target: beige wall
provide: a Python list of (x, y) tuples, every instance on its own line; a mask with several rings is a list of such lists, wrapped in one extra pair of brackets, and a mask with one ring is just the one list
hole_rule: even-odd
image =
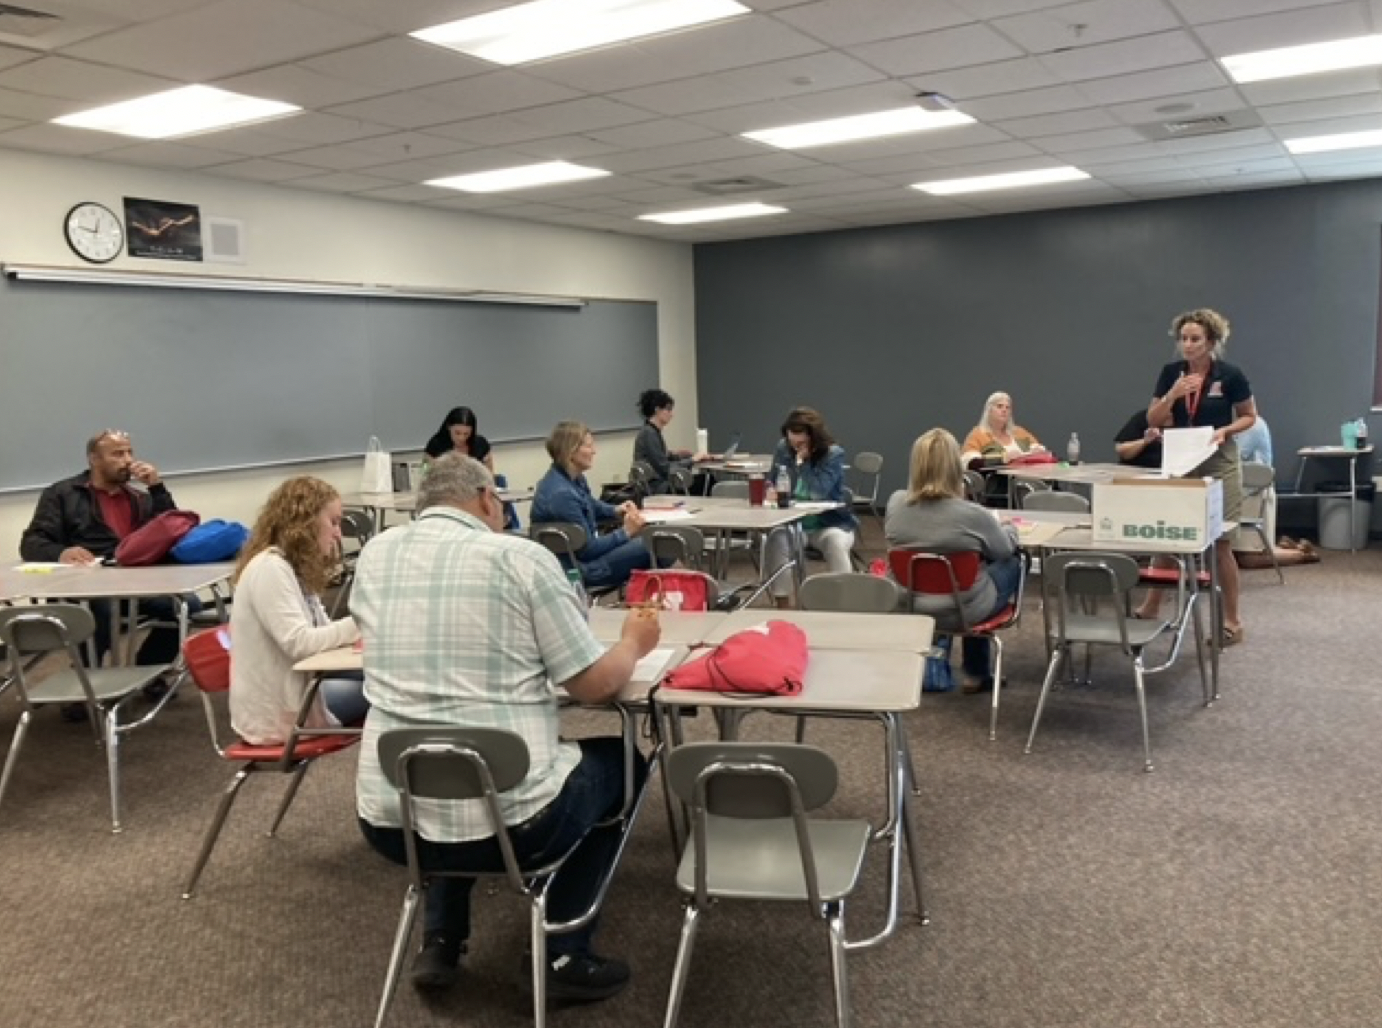
[[(678, 398), (678, 419), (669, 429), (669, 444), (691, 447), (696, 423), (692, 253), (687, 245), (339, 197), (185, 173), (169, 173), (116, 164), (0, 151), (0, 262), (85, 267), (67, 248), (61, 230), (62, 217), (75, 202), (92, 199), (119, 211), (125, 195), (196, 204), (204, 214), (243, 221), (246, 263), (183, 265), (119, 257), (109, 266), (113, 269), (494, 290), (658, 302), (660, 385)], [(292, 474), (313, 473), (348, 491), (358, 485), (358, 461), (338, 461), (179, 477), (168, 481), (180, 505), (204, 515), (249, 521), (273, 485)], [(519, 486), (533, 484), (548, 466), (540, 444), (496, 445), (495, 466)], [(0, 561), (17, 558), (18, 539), (32, 512), (36, 493), (0, 493)], [(35, 382), (34, 389), (52, 389), (56, 411), (42, 431), (70, 434), (74, 473), (84, 468), (83, 441), (98, 426), (88, 425), (80, 410), (62, 411), (59, 384)], [(622, 433), (602, 437), (594, 478), (605, 480), (625, 477), (633, 436)], [(235, 431), (234, 397), (209, 402), (206, 414)], [(158, 464), (158, 439), (134, 439), (138, 456)], [(100, 363), (121, 357), (93, 349), (88, 374), (99, 374)], [(474, 406), (484, 425), (484, 397), (457, 395), (455, 402)], [(0, 441), (0, 459), (24, 440), (9, 436)], [(3, 326), (0, 322), (0, 374), (4, 374)]]

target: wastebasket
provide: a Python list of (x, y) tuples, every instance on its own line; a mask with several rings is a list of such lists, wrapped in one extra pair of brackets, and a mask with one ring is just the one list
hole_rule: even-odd
[[(1337, 489), (1342, 495), (1335, 497), (1322, 497), (1318, 499), (1318, 518), (1320, 545), (1325, 549), (1340, 550), (1361, 549), (1367, 547), (1372, 507), (1376, 488), (1371, 482), (1356, 487), (1353, 499), (1348, 498), (1348, 482), (1321, 482), (1317, 488), (1321, 493)], [(1350, 539), (1350, 505), (1352, 509), (1352, 535)]]

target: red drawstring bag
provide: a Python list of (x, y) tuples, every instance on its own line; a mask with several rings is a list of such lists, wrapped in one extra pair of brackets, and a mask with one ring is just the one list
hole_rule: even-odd
[(808, 659), (807, 638), (801, 628), (789, 622), (774, 620), (763, 625), (741, 631), (731, 636), (701, 659), (695, 659), (679, 667), (665, 677), (662, 684), (669, 688), (736, 693), (795, 696), (801, 693)]
[(156, 564), (168, 557), (173, 547), (201, 521), (199, 515), (192, 511), (170, 510), (161, 513), (122, 539), (115, 550), (114, 556), (119, 565), (132, 567)]
[(710, 609), (709, 583), (705, 575), (695, 571), (676, 569), (653, 571), (636, 569), (632, 573), (625, 590), (625, 602), (631, 606), (655, 604), (660, 610), (698, 612), (704, 612)]

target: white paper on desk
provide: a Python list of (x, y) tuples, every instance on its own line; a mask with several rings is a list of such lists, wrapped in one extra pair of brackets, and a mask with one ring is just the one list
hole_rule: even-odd
[(675, 648), (665, 647), (658, 647), (637, 662), (633, 671), (632, 680), (640, 682), (656, 682), (663, 674), (676, 652)]
[(1163, 449), (1162, 472), (1171, 477), (1182, 477), (1211, 457), (1217, 450), (1213, 443), (1214, 427), (1198, 427), (1164, 430), (1162, 434)]
[(690, 519), (694, 516), (694, 512), (686, 509), (654, 509), (644, 508), (641, 512), (643, 519), (646, 523), (663, 523)]
[(831, 501), (796, 501), (791, 505), (795, 508), (806, 510), (827, 510), (839, 507), (841, 504)]

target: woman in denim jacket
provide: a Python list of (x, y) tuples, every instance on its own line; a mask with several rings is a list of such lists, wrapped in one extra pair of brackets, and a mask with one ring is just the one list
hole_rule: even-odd
[[(786, 469), (795, 501), (834, 501), (842, 504), (846, 502), (843, 449), (835, 443), (821, 415), (810, 407), (797, 407), (790, 411), (782, 425), (783, 438), (776, 446), (768, 479), (770, 485), (776, 483), (780, 469)], [(850, 554), (854, 545), (857, 522), (848, 505), (811, 515), (796, 523), (805, 534), (805, 543), (823, 553), (829, 572), (847, 572), (851, 570)], [(791, 533), (778, 530), (767, 541), (765, 574), (770, 576), (790, 559)], [(773, 581), (772, 591), (776, 604), (781, 608), (789, 605), (790, 583), (786, 574)]]

